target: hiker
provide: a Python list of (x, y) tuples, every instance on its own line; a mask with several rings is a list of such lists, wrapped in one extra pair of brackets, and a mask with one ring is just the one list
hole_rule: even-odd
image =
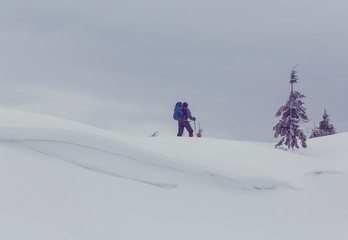
[(193, 137), (193, 132), (194, 132), (191, 126), (189, 121), (187, 120), (189, 119), (193, 121), (197, 120), (194, 118), (196, 117), (192, 117), (190, 109), (188, 108), (188, 104), (185, 102), (184, 101), (182, 112), (183, 110), (183, 115), (182, 119), (179, 119), (178, 122), (178, 131), (177, 136), (180, 137), (183, 135), (184, 129), (185, 128), (189, 133), (189, 137)]

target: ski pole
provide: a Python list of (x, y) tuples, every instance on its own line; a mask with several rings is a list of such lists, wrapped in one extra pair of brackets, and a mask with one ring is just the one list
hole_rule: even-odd
[(196, 123), (194, 119), (194, 123), (195, 135), (196, 137)]

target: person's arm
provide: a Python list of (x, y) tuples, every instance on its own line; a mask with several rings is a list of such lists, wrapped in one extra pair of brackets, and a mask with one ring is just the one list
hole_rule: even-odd
[(187, 107), (187, 118), (193, 121), (197, 120), (193, 117), (192, 116), (190, 111)]

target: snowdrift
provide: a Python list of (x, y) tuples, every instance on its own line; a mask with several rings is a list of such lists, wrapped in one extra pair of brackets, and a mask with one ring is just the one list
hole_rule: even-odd
[(71, 121), (38, 114), (0, 109), (0, 187), (2, 198), (0, 205), (0, 239), (214, 239), (346, 239), (348, 235), (348, 167), (347, 160), (348, 152), (345, 146), (348, 140), (348, 133), (310, 140), (308, 149), (295, 152), (275, 149), (273, 144), (207, 139), (166, 137), (146, 138), (132, 138)]

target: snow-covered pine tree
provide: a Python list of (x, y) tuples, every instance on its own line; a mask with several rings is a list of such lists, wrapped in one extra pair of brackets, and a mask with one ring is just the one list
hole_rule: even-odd
[(333, 124), (330, 123), (329, 115), (327, 113), (326, 109), (324, 109), (323, 119), (320, 123), (319, 127), (314, 127), (312, 130), (312, 132), (310, 138), (314, 138), (323, 136), (332, 135), (337, 133), (333, 125)]
[(298, 82), (298, 78), (297, 73), (295, 70), (296, 66), (292, 70), (290, 76), (291, 91), (288, 99), (285, 105), (281, 107), (276, 114), (276, 117), (283, 116), (279, 123), (274, 126), (273, 129), (275, 131), (274, 136), (276, 138), (280, 136), (281, 140), (274, 147), (278, 147), (284, 144), (289, 149), (299, 148), (298, 142), (297, 138), (301, 141), (301, 145), (303, 148), (307, 148), (306, 140), (306, 136), (299, 126), (299, 123), (309, 120), (306, 114), (306, 110), (303, 105), (305, 104), (301, 99), (306, 97), (293, 89), (293, 84)]
[(333, 125), (333, 124), (330, 123), (329, 115), (327, 113), (326, 109), (324, 109), (323, 120), (321, 121), (319, 125), (319, 129), (322, 134), (321, 136), (324, 136), (336, 134), (336, 131)]

